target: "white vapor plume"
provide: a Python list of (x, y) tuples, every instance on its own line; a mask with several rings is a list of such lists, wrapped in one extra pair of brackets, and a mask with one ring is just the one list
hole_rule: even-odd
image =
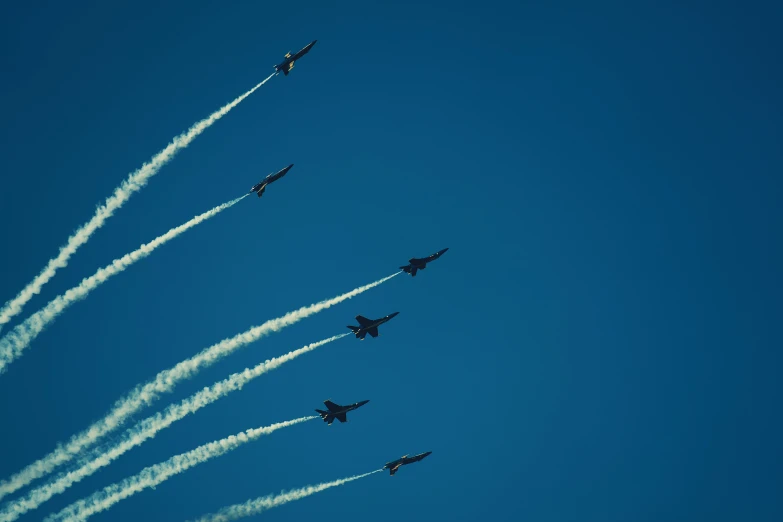
[(116, 401), (111, 411), (103, 418), (95, 422), (85, 430), (71, 437), (69, 441), (56, 447), (51, 453), (31, 464), (7, 480), (0, 483), (0, 497), (15, 491), (35, 480), (49, 473), (59, 466), (72, 460), (75, 456), (110, 432), (123, 425), (132, 415), (153, 402), (162, 394), (172, 391), (180, 381), (193, 377), (202, 369), (206, 368), (238, 349), (265, 336), (339, 303), (358, 295), (387, 281), (401, 272), (394, 274), (336, 297), (307, 306), (274, 319), (213, 345), (194, 356), (181, 362), (169, 369), (162, 371), (152, 380), (137, 386), (125, 396)]
[(283, 428), (318, 418), (317, 416), (309, 416), (250, 430), (202, 445), (190, 451), (175, 456), (161, 463), (145, 468), (138, 474), (111, 485), (85, 499), (79, 500), (57, 513), (46, 518), (47, 521), (61, 520), (74, 521), (82, 521), (97, 513), (108, 509), (120, 501), (147, 488), (155, 487), (171, 477), (181, 473), (197, 465), (229, 452), (262, 436)]
[(55, 275), (58, 269), (66, 266), (70, 258), (80, 246), (87, 242), (93, 233), (104, 225), (105, 221), (110, 217), (136, 192), (145, 186), (149, 179), (153, 176), (181, 150), (185, 148), (198, 136), (268, 81), (275, 74), (272, 74), (254, 87), (196, 124), (182, 134), (176, 137), (162, 150), (155, 155), (127, 178), (102, 205), (97, 208), (94, 216), (71, 235), (56, 257), (49, 260), (47, 265), (16, 297), (8, 301), (0, 310), (0, 329), (22, 310), (23, 306)]
[(228, 506), (216, 513), (203, 516), (194, 522), (226, 522), (249, 516), (256, 515), (266, 510), (294, 501), (298, 500), (330, 488), (340, 486), (349, 482), (357, 480), (382, 471), (380, 470), (320, 484), (292, 490), (275, 495), (270, 495), (262, 497), (239, 504)]
[(195, 217), (183, 224), (170, 230), (152, 241), (142, 245), (137, 249), (117, 259), (91, 276), (82, 280), (82, 282), (51, 301), (43, 308), (18, 325), (10, 332), (0, 340), (0, 374), (4, 372), (8, 364), (18, 358), (22, 353), (47, 325), (53, 321), (66, 309), (72, 304), (84, 298), (92, 291), (111, 277), (123, 271), (136, 262), (150, 255), (154, 250), (204, 221), (231, 207), (246, 197), (247, 194), (241, 197), (220, 205)]
[(126, 452), (152, 438), (160, 431), (170, 426), (175, 422), (196, 411), (241, 388), (254, 379), (299, 356), (350, 334), (345, 333), (303, 347), (234, 374), (225, 379), (207, 387), (177, 404), (169, 406), (165, 410), (143, 420), (126, 432), (122, 439), (107, 450), (98, 453), (75, 470), (62, 474), (50, 482), (31, 491), (22, 498), (15, 501), (0, 514), (0, 521), (11, 520), (16, 518), (4, 518), (8, 512), (19, 516), (38, 507), (55, 495), (62, 493), (71, 486), (110, 464)]

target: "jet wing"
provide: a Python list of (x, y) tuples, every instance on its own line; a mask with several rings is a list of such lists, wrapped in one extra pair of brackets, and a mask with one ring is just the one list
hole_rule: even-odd
[(401, 465), (402, 464), (398, 464), (394, 466), (389, 468), (390, 472), (390, 475), (394, 475), (397, 471)]
[(368, 329), (367, 332), (368, 333), (373, 337), (377, 337), (379, 334), (377, 327), (375, 327)]
[(357, 322), (359, 322), (360, 326), (364, 328), (368, 326), (374, 322), (360, 315), (357, 315), (355, 318)]
[(347, 422), (347, 418), (346, 413), (342, 412), (344, 413), (335, 414), (334, 417), (336, 417), (341, 423), (343, 422)]
[(329, 400), (325, 401), (324, 400), (324, 405), (332, 412), (338, 411), (342, 409), (342, 407), (336, 404)]
[(266, 186), (263, 186), (262, 188), (257, 191), (257, 195), (259, 198), (262, 197), (263, 193), (265, 192)]

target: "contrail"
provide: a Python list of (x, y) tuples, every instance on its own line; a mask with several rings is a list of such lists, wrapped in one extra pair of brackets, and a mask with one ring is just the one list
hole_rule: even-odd
[(163, 393), (170, 392), (181, 381), (196, 375), (200, 370), (209, 366), (238, 349), (267, 335), (362, 293), (387, 281), (401, 272), (397, 273), (333, 298), (304, 307), (250, 329), (231, 338), (226, 339), (179, 363), (172, 368), (162, 371), (152, 380), (138, 386), (124, 397), (118, 400), (107, 415), (70, 439), (67, 443), (58, 445), (51, 453), (30, 465), (0, 484), (0, 498), (23, 487), (33, 481), (49, 473), (60, 465), (70, 461), (78, 454), (104, 436), (125, 423), (132, 415), (153, 402)]
[(231, 451), (262, 436), (283, 428), (318, 418), (318, 416), (309, 416), (275, 424), (265, 427), (248, 430), (232, 436), (205, 444), (188, 452), (177, 455), (161, 463), (145, 468), (138, 474), (111, 485), (85, 499), (75, 502), (58, 513), (47, 517), (47, 521), (61, 520), (76, 521), (85, 520), (95, 514), (108, 509), (120, 501), (144, 489), (154, 487), (175, 475), (182, 473), (190, 468)]
[(75, 253), (80, 246), (87, 242), (93, 233), (98, 229), (136, 192), (145, 186), (149, 179), (153, 176), (181, 150), (185, 148), (198, 136), (268, 81), (275, 74), (272, 74), (254, 87), (207, 117), (194, 125), (184, 133), (174, 138), (166, 147), (151, 158), (149, 162), (145, 163), (137, 170), (130, 174), (106, 201), (96, 209), (94, 216), (69, 237), (66, 244), (60, 248), (59, 254), (50, 260), (44, 269), (14, 298), (6, 303), (0, 310), (0, 329), (22, 310), (23, 306), (55, 275), (58, 269), (66, 266), (70, 257)]
[(77, 301), (83, 299), (92, 291), (111, 277), (123, 271), (131, 265), (151, 254), (154, 250), (193, 227), (227, 209), (244, 199), (248, 194), (218, 206), (193, 218), (185, 223), (172, 229), (148, 243), (142, 245), (137, 249), (114, 261), (91, 276), (82, 280), (79, 285), (70, 289), (50, 302), (43, 308), (18, 325), (10, 332), (0, 340), (0, 375), (4, 372), (8, 364), (18, 358), (22, 353), (47, 325), (56, 319), (64, 310)]
[(72, 485), (93, 474), (100, 469), (107, 466), (126, 452), (152, 438), (159, 432), (188, 415), (241, 388), (254, 379), (301, 355), (314, 350), (319, 347), (349, 335), (344, 333), (303, 347), (234, 374), (200, 391), (177, 404), (169, 406), (165, 410), (143, 420), (127, 432), (120, 441), (107, 450), (99, 452), (75, 470), (65, 473), (48, 483), (31, 491), (21, 499), (15, 501), (0, 514), (0, 521), (13, 519), (2, 518), (6, 513), (14, 513), (18, 516), (38, 507), (52, 497), (63, 492)]
[[(360, 479), (384, 470), (380, 469), (372, 472), (320, 484), (292, 490), (275, 495), (270, 495), (245, 502), (245, 503), (228, 506), (216, 513), (203, 516), (194, 522), (223, 522), (232, 521), (241, 518), (258, 514), (264, 511), (290, 502), (301, 499), (327, 489)], [(67, 520), (81, 520), (75, 518)]]

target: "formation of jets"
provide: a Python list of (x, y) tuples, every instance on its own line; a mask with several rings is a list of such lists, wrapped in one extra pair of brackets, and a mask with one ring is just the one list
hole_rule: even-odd
[[(327, 410), (315, 409), (327, 425), (331, 425), (336, 419), (341, 423), (347, 422), (347, 413), (357, 409), (370, 401), (366, 400), (344, 406), (339, 405), (327, 399), (324, 403)], [(374, 338), (379, 336), (378, 327), (397, 316), (399, 312), (395, 312), (382, 318), (373, 320), (360, 315), (355, 316), (358, 326), (348, 326), (358, 339), (364, 340), (367, 334)], [(441, 257), (449, 248), (445, 248), (425, 258), (413, 258), (408, 261), (408, 265), (398, 267), (403, 271), (415, 277), (418, 271), (426, 268), (427, 264)], [(284, 61), (274, 67), (277, 72), (283, 72), (286, 77), (294, 67), (295, 62), (307, 54), (318, 40), (314, 40), (295, 54), (286, 53)], [(260, 199), (268, 185), (283, 177), (294, 166), (291, 164), (277, 172), (269, 175), (251, 188), (250, 193), (256, 193)], [(390, 475), (394, 475), (401, 466), (420, 461), (433, 452), (429, 451), (413, 456), (405, 455), (399, 459), (386, 463), (383, 469), (389, 469)]]
[[(370, 400), (364, 400), (350, 405), (342, 406), (335, 403), (330, 400), (323, 401), (328, 411), (317, 409), (315, 410), (328, 425), (331, 425), (336, 419), (343, 423), (347, 422), (347, 413), (367, 404)], [(382, 469), (390, 469), (390, 475), (394, 475), (401, 466), (420, 461), (433, 452), (430, 451), (412, 456), (405, 455), (399, 459), (386, 463)]]

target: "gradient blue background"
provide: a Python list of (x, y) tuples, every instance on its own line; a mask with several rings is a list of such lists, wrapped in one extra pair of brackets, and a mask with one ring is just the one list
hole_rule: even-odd
[(376, 469), (391, 458), (432, 449), (434, 455), (392, 477), (379, 475), (267, 512), (265, 520), (473, 521), (782, 520), (781, 282), (781, 9), (777, 3), (703, 2), (350, 2), (128, 2), (8, 3), (0, 17), (0, 174), (0, 301), (13, 298), (124, 177), (186, 128), (263, 79), (284, 54), (318, 38), (318, 44), (289, 77), (276, 77), (187, 148), (106, 224), (24, 311), (31, 313), (96, 269), (193, 216), (239, 195), (270, 172), (292, 162), (296, 167), (261, 199), (251, 198), (167, 245), (73, 306), (0, 379), (0, 477), (7, 477), (100, 417), (125, 390), (211, 344), (285, 312), (389, 275), (409, 258), (450, 246), (450, 252), (413, 280), (406, 275), (242, 350), (182, 385), (159, 408), (247, 366), (343, 331), (357, 313), (373, 317), (401, 311), (376, 340), (345, 339), (299, 358), (179, 423), (22, 519), (33, 520), (183, 450), (232, 433), (308, 414), (323, 401), (372, 400), (345, 424), (327, 427), (318, 420), (273, 434), (124, 501), (95, 520), (182, 520), (244, 499)]

